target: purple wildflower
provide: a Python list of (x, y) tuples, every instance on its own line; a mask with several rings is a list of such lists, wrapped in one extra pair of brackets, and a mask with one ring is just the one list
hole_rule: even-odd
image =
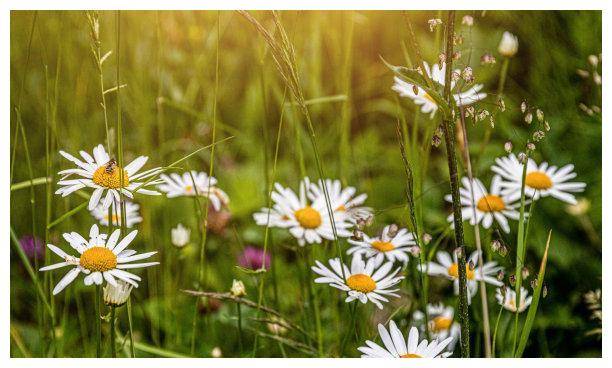
[(265, 265), (266, 270), (270, 266), (271, 256), (267, 251), (264, 258), (264, 251), (263, 249), (250, 246), (247, 246), (239, 257), (238, 262), (241, 267), (248, 268), (255, 270), (260, 269)]
[(26, 255), (32, 260), (36, 257), (39, 261), (43, 259), (45, 254), (45, 248), (44, 244), (42, 240), (36, 237), (30, 235), (26, 235), (20, 239), (20, 243), (21, 247)]

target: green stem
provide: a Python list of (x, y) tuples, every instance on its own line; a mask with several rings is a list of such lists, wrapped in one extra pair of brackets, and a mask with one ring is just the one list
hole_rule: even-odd
[(492, 354), (491, 358), (495, 358), (495, 350), (497, 333), (499, 324), (503, 309), (503, 306), (500, 306), (500, 307), (496, 321), (493, 335), (492, 344), (491, 354)]
[(115, 322), (115, 318), (116, 310), (115, 306), (111, 306), (110, 321), (110, 338), (111, 350), (111, 354), (113, 358), (116, 358), (116, 339)]
[(95, 288), (94, 304), (95, 314), (96, 338), (96, 357), (99, 358), (101, 357), (101, 329), (100, 306), (100, 302), (101, 296), (100, 285), (96, 285)]
[[(454, 122), (450, 116), (445, 116), (443, 120), (443, 124), (446, 146), (450, 180), (455, 232), (455, 242), (458, 253), (459, 293), (459, 318), (461, 326), (461, 357), (470, 357), (469, 329), (470, 331), (468, 308), (467, 293), (466, 260), (465, 253), (463, 228), (459, 190), (459, 179), (455, 149), (454, 145), (455, 143)], [(451, 83), (452, 61), (455, 11), (448, 11), (448, 19), (446, 25), (446, 69), (444, 93), (444, 97), (450, 108), (452, 108), (452, 98), (450, 89)]]
[(237, 326), (239, 334), (239, 348), (240, 356), (242, 356), (243, 348), (243, 339), (242, 322), (241, 309), (241, 305), (240, 303), (236, 303), (237, 315)]
[(127, 306), (128, 322), (129, 330), (130, 350), (130, 354), (131, 358), (135, 358), (135, 345), (133, 337), (133, 331), (132, 314), (131, 297), (132, 296), (128, 297)]

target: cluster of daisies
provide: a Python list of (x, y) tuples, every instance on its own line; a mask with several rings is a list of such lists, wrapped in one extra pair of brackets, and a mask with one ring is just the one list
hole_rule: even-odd
[[(101, 285), (106, 282), (104, 289), (104, 298), (107, 304), (118, 306), (126, 302), (133, 287), (137, 287), (141, 278), (135, 274), (126, 270), (156, 265), (160, 262), (136, 262), (149, 258), (157, 253), (156, 251), (141, 253), (127, 248), (139, 232), (135, 229), (121, 238), (122, 218), (125, 218), (125, 228), (131, 228), (143, 220), (139, 213), (140, 206), (132, 201), (136, 193), (146, 195), (160, 195), (164, 192), (168, 198), (199, 195), (207, 197), (214, 209), (218, 211), (229, 202), (228, 196), (216, 186), (217, 180), (205, 173), (193, 171), (180, 174), (161, 174), (164, 170), (159, 167), (140, 171), (149, 159), (145, 156), (140, 156), (124, 167), (120, 167), (101, 144), (93, 148), (93, 156), (85, 151), (79, 151), (80, 159), (61, 150), (59, 154), (77, 166), (58, 172), (61, 177), (57, 184), (61, 187), (55, 192), (65, 197), (82, 189), (92, 189), (88, 205), (91, 214), (100, 225), (108, 228), (108, 233), (101, 232), (97, 224), (92, 225), (87, 238), (76, 232), (64, 233), (63, 237), (73, 250), (72, 255), (52, 244), (47, 244), (48, 248), (63, 260), (61, 262), (43, 267), (39, 270), (46, 271), (61, 268), (67, 266), (71, 268), (54, 287), (53, 294), (58, 294), (81, 274), (85, 274), (84, 285)], [(122, 197), (128, 198), (123, 201), (125, 216), (121, 216), (121, 207)]]
[[(370, 302), (380, 309), (392, 298), (399, 298), (397, 285), (405, 278), (399, 273), (407, 264), (411, 256), (418, 256), (420, 249), (412, 232), (394, 225), (386, 225), (378, 236), (369, 236), (360, 230), (372, 221), (372, 209), (364, 206), (367, 194), (356, 195), (356, 188), (343, 186), (339, 180), (312, 181), (307, 177), (300, 181), (297, 193), (277, 182), (271, 195), (272, 207), (262, 209), (253, 216), (258, 225), (287, 229), (300, 246), (346, 237), (350, 246), (345, 253), (352, 258), (348, 265), (339, 258), (328, 259), (327, 264), (317, 260), (311, 269), (317, 274), (316, 283), (325, 283), (346, 293), (346, 303), (357, 300), (364, 304)], [(412, 326), (407, 341), (392, 320), (388, 330), (381, 324), (378, 328), (384, 347), (368, 340), (360, 350), (364, 357), (446, 357), (451, 355), (459, 336), (459, 324), (454, 321), (454, 308), (449, 306), (428, 304), (426, 308), (430, 319), (425, 321), (425, 314), (419, 311), (414, 314)], [(495, 221), (506, 233), (510, 232), (508, 219), (518, 220), (517, 202), (520, 198), (523, 166), (514, 155), (498, 158), (492, 169), (495, 174), (489, 192), (479, 179), (463, 178), (463, 186), (460, 190), (463, 220), (469, 220), (472, 225), (489, 229)], [(526, 187), (525, 192), (529, 201), (551, 196), (569, 203), (577, 203), (571, 192), (584, 191), (585, 183), (567, 182), (576, 176), (570, 164), (559, 169), (546, 163), (538, 165), (531, 158), (527, 162)], [(511, 312), (523, 312), (532, 302), (527, 290), (521, 288), (519, 306), (516, 300), (516, 292), (505, 287), (498, 277), (503, 268), (493, 261), (478, 266), (481, 254), (475, 250), (470, 256), (466, 265), (468, 301), (476, 294), (478, 282), (484, 282), (497, 287), (496, 298), (500, 305)], [(452, 282), (455, 295), (459, 293), (459, 264), (457, 254), (439, 251), (435, 255), (436, 260), (420, 264), (416, 269), (431, 276), (442, 277)], [(433, 341), (419, 341), (419, 333), (429, 332)]]

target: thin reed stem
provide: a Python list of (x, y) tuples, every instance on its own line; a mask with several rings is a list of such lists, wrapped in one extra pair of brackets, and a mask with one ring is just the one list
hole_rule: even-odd
[(100, 304), (101, 296), (100, 285), (95, 285), (94, 304), (95, 315), (96, 337), (96, 357), (99, 358), (101, 357), (101, 325)]
[(116, 335), (115, 326), (116, 312), (116, 308), (115, 306), (111, 306), (110, 315), (110, 336), (111, 354), (112, 358), (116, 358)]

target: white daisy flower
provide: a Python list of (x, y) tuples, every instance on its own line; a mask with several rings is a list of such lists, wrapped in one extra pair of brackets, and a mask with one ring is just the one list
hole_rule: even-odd
[[(417, 86), (417, 93), (415, 94), (413, 84), (406, 82), (396, 76), (394, 79), (394, 84), (391, 89), (395, 91), (402, 97), (407, 97), (413, 100), (415, 104), (421, 106), (421, 112), (426, 114), (430, 112), (430, 118), (434, 117), (437, 110), (438, 106), (434, 99), (424, 90)], [(476, 84), (467, 90), (459, 93), (453, 94), (457, 106), (467, 106), (485, 98), (488, 94), (481, 92), (483, 84)], [(425, 69), (430, 78), (442, 86), (445, 84), (445, 77), (446, 63), (442, 64), (441, 70), (438, 64), (434, 64), (431, 70), (427, 62), (424, 62)], [(451, 91), (455, 88), (456, 82), (451, 80)], [(454, 71), (460, 73), (459, 68)]]
[[(60, 171), (61, 179), (58, 183), (61, 187), (54, 194), (60, 194), (64, 197), (78, 190), (88, 187), (94, 189), (90, 199), (88, 209), (93, 210), (101, 200), (104, 209), (108, 209), (113, 201), (120, 202), (120, 192), (133, 199), (133, 191), (142, 185), (145, 180), (158, 174), (162, 169), (155, 168), (139, 172), (149, 158), (145, 156), (140, 156), (123, 168), (119, 167), (114, 159), (110, 158), (101, 143), (93, 149), (93, 157), (85, 151), (80, 151), (83, 161), (63, 151), (58, 152), (64, 157), (79, 167)], [(159, 192), (142, 187), (135, 192), (150, 195), (159, 195)], [(159, 184), (158, 180), (152, 180), (146, 186)], [(73, 175), (78, 175), (78, 179), (68, 179)], [(123, 178), (123, 187), (121, 184)]]
[(378, 324), (378, 330), (382, 341), (385, 347), (383, 347), (369, 340), (366, 341), (366, 346), (359, 347), (358, 350), (363, 353), (362, 358), (445, 358), (451, 355), (452, 352), (442, 352), (452, 340), (452, 336), (441, 341), (437, 339), (429, 342), (425, 339), (419, 341), (419, 333), (416, 327), (411, 327), (407, 340), (405, 340), (403, 335), (396, 325), (394, 321), (389, 321), (389, 332), (382, 324)]
[(387, 296), (400, 297), (394, 293), (400, 289), (389, 289), (399, 283), (405, 276), (394, 276), (400, 271), (399, 267), (392, 271), (393, 263), (389, 262), (382, 264), (371, 258), (366, 262), (359, 256), (353, 256), (350, 271), (347, 266), (341, 263), (339, 258), (335, 258), (328, 260), (331, 270), (316, 260), (316, 266), (310, 267), (314, 272), (322, 276), (314, 280), (317, 283), (326, 283), (333, 287), (347, 292), (348, 296), (344, 302), (351, 302), (357, 299), (364, 304), (370, 301), (376, 305), (380, 309), (384, 308), (381, 302), (388, 302)]
[(57, 283), (53, 291), (53, 295), (58, 294), (67, 286), (81, 273), (85, 273), (84, 282), (87, 286), (94, 284), (100, 285), (106, 280), (108, 284), (118, 288), (117, 279), (122, 280), (138, 288), (137, 282), (142, 279), (138, 276), (124, 270), (126, 269), (146, 267), (159, 264), (159, 262), (135, 263), (131, 262), (148, 258), (157, 253), (157, 251), (138, 254), (133, 250), (125, 250), (137, 234), (137, 229), (131, 232), (118, 242), (120, 234), (120, 229), (115, 230), (107, 239), (107, 234), (100, 234), (98, 226), (94, 224), (91, 228), (88, 241), (79, 234), (75, 232), (63, 234), (64, 239), (79, 253), (79, 257), (71, 256), (56, 246), (48, 243), (47, 248), (65, 260), (62, 262), (40, 268), (40, 271), (46, 271), (68, 266), (74, 267)]
[[(502, 306), (507, 310), (513, 312), (517, 312), (516, 301), (516, 293), (514, 289), (506, 288), (505, 292), (502, 292), (501, 288), (496, 289), (496, 297), (498, 304)], [(526, 310), (527, 307), (531, 304), (532, 298), (531, 296), (528, 296), (528, 292), (525, 288), (521, 287), (520, 299), (518, 311), (520, 313)]]
[(409, 255), (413, 252), (416, 245), (413, 234), (404, 228), (400, 229), (394, 234), (390, 233), (392, 226), (388, 225), (383, 230), (381, 236), (373, 237), (363, 234), (363, 240), (354, 240), (349, 237), (348, 243), (355, 245), (347, 250), (347, 254), (359, 257), (363, 255), (367, 258), (375, 257), (377, 263), (382, 263), (385, 258), (391, 262), (399, 261), (406, 265), (409, 260)]
[[(354, 187), (350, 187), (342, 188), (340, 180), (325, 179), (325, 185), (330, 199), (331, 205), (335, 212), (345, 213), (348, 218), (351, 222), (355, 222), (360, 219), (366, 219), (372, 216), (372, 208), (361, 206), (367, 198), (367, 194), (363, 193), (355, 196), (356, 190)], [(311, 183), (309, 190), (309, 198), (314, 199), (324, 196), (324, 190), (321, 179), (316, 183)]]
[[(460, 190), (460, 199), (462, 207), (462, 217), (463, 221), (468, 220), (472, 226), (481, 223), (485, 229), (490, 228), (494, 220), (500, 225), (504, 232), (509, 233), (510, 229), (507, 218), (518, 220), (520, 214), (516, 210), (516, 204), (510, 202), (507, 197), (501, 196), (502, 184), (501, 176), (495, 175), (491, 183), (491, 191), (488, 192), (482, 182), (478, 178), (473, 178), (471, 188), (469, 178), (463, 176), (462, 181), (463, 186)], [(452, 197), (450, 194), (445, 196), (445, 200), (452, 203)], [(453, 213), (446, 219), (453, 224), (454, 218)], [(474, 194), (474, 200), (472, 203), (472, 187)], [(475, 208), (472, 207), (474, 202)]]
[(425, 325), (425, 314), (421, 311), (414, 311), (413, 316), (414, 321), (419, 324), (421, 332), (425, 334), (425, 327), (427, 326), (431, 337), (440, 341), (451, 337), (452, 339), (447, 346), (446, 351), (453, 352), (456, 344), (459, 340), (460, 336), (460, 324), (454, 320), (454, 308), (451, 306), (446, 306), (441, 303), (436, 304), (427, 304), (427, 312), (429, 320)]
[[(466, 262), (466, 269), (468, 298), (468, 302), (471, 302), (471, 297), (477, 292), (477, 282), (483, 280), (487, 283), (497, 286), (503, 285), (496, 277), (497, 272), (502, 269), (496, 262), (486, 262), (483, 266), (482, 272), (478, 264), (478, 251), (474, 251)], [(441, 276), (453, 281), (454, 292), (457, 296), (459, 293), (459, 285), (458, 262), (457, 256), (453, 251), (453, 258), (448, 252), (438, 251), (436, 257), (439, 263), (429, 261), (427, 265), (419, 266), (420, 271), (426, 271), (428, 275), (435, 276)], [(470, 262), (475, 265), (474, 269), (470, 269)]]
[[(285, 188), (276, 182), (271, 198), (274, 203), (273, 208), (262, 208), (261, 212), (255, 213), (254, 218), (258, 225), (265, 226), (269, 223), (270, 227), (288, 228), (291, 235), (297, 239), (300, 246), (316, 243), (321, 243), (323, 239), (333, 240), (334, 238), (331, 219), (326, 204), (324, 195), (316, 196), (306, 194), (311, 182), (305, 177), (300, 183), (299, 190), (299, 197), (289, 188)], [(343, 212), (334, 212), (333, 216), (338, 237), (349, 237), (353, 234), (348, 230), (352, 225)]]
[[(142, 222), (142, 218), (139, 214), (139, 205), (130, 201), (125, 200), (126, 220), (126, 227), (131, 228), (136, 224)], [(109, 210), (104, 208), (103, 204), (99, 204), (94, 209), (90, 211), (93, 217), (95, 217), (102, 226), (109, 226)], [(118, 202), (113, 201), (110, 208), (111, 212), (111, 219), (113, 226), (117, 227), (121, 226), (122, 219), (121, 212), (121, 208)]]
[(171, 173), (170, 175), (162, 174), (160, 177), (163, 183), (158, 186), (158, 189), (165, 193), (169, 199), (182, 196), (195, 196), (196, 194), (200, 196), (207, 196), (216, 211), (220, 211), (222, 207), (229, 205), (229, 197), (225, 192), (217, 187), (217, 179), (214, 177), (209, 177), (207, 173), (192, 171), (190, 172), (184, 172), (182, 176), (177, 173)]
[[(580, 182), (568, 182), (568, 180), (575, 178), (574, 165), (570, 164), (564, 166), (560, 168), (553, 166), (549, 167), (547, 162), (543, 162), (538, 166), (533, 159), (529, 158), (527, 166), (525, 185), (525, 196), (529, 199), (537, 200), (541, 197), (551, 196), (570, 204), (576, 204), (577, 202), (574, 196), (570, 192), (583, 192), (587, 184)], [(496, 158), (496, 164), (491, 169), (505, 180), (500, 184), (502, 188), (501, 194), (507, 197), (509, 201), (520, 199), (521, 193), (523, 166), (513, 153), (506, 157)]]

